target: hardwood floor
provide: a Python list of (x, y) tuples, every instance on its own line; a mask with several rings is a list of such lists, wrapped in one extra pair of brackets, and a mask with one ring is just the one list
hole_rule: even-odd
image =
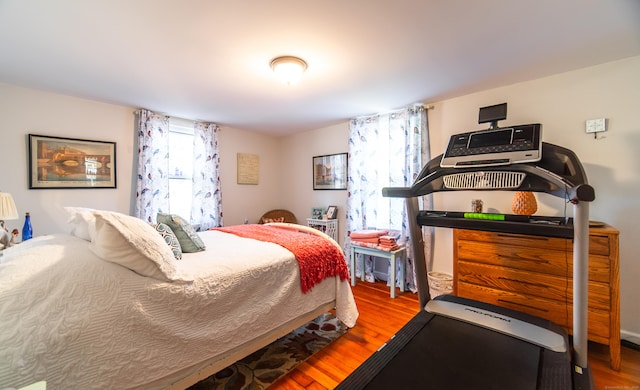
[[(419, 308), (417, 295), (409, 292), (401, 293), (394, 299), (389, 298), (389, 288), (383, 283), (371, 283), (359, 282), (353, 289), (360, 315), (357, 325), (346, 334), (301, 364), (280, 380), (270, 387), (270, 389), (333, 389), (416, 314)], [(640, 351), (623, 346), (621, 370), (617, 372), (610, 368), (608, 348), (602, 345), (589, 343), (589, 361), (593, 374), (596, 389), (640, 389)]]

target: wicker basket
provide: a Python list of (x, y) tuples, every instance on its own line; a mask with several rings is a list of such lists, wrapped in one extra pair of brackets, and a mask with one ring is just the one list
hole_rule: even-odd
[(271, 210), (265, 213), (260, 219), (258, 223), (262, 224), (266, 222), (281, 222), (292, 223), (297, 224), (297, 220), (294, 214), (288, 210), (280, 209), (274, 209), (276, 210)]
[(443, 294), (450, 294), (453, 290), (453, 276), (445, 273), (437, 272), (428, 272), (429, 291), (431, 299)]

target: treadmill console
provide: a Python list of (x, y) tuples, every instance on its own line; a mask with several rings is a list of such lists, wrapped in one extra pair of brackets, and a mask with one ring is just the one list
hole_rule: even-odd
[(463, 168), (502, 165), (539, 161), (542, 157), (541, 124), (528, 124), (509, 127), (470, 132), (453, 135), (450, 139), (449, 143), (440, 163), (441, 167)]

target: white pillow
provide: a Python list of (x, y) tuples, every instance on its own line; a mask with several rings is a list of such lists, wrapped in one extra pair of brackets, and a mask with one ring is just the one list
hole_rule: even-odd
[(95, 233), (95, 218), (93, 214), (94, 209), (78, 207), (64, 207), (65, 211), (69, 214), (69, 218), (68, 222), (71, 226), (70, 234), (87, 241), (91, 241)]
[(186, 279), (180, 275), (175, 266), (175, 258), (170, 248), (164, 240), (151, 225), (140, 219), (130, 216), (114, 212), (102, 211), (94, 211), (95, 221), (95, 233), (90, 248), (98, 256), (107, 261), (122, 265), (141, 275), (164, 281), (189, 281), (194, 279)]

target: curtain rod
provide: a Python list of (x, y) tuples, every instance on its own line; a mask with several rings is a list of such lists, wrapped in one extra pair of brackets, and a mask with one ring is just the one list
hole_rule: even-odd
[(431, 104), (423, 104), (417, 103), (411, 106), (407, 106), (400, 108), (371, 114), (367, 115), (362, 115), (355, 118), (350, 118), (352, 119), (363, 118), (375, 116), (380, 115), (391, 114), (404, 109), (411, 108), (421, 108), (425, 110), (431, 110), (435, 108), (435, 106)]
[(135, 115), (139, 115), (142, 110), (150, 111), (151, 112), (156, 115), (161, 116), (180, 121), (185, 121), (197, 123), (200, 123), (215, 124), (219, 126), (219, 124), (215, 122), (213, 122), (202, 120), (198, 120), (185, 118), (169, 115), (170, 114), (161, 113), (146, 109), (137, 109), (133, 111), (134, 116)]

